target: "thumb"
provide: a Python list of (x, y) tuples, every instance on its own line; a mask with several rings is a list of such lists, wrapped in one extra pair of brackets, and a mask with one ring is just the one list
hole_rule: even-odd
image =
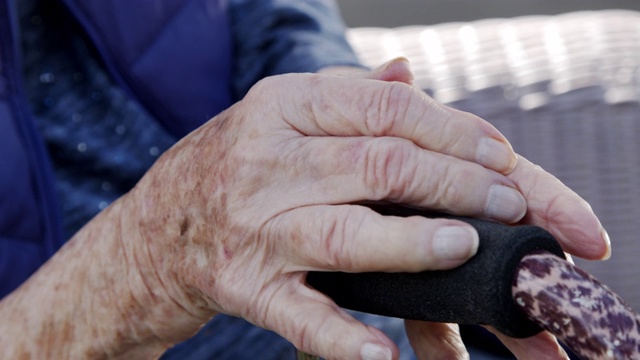
[(268, 306), (269, 313), (261, 317), (258, 325), (274, 331), (290, 341), (297, 349), (329, 359), (390, 360), (399, 358), (399, 351), (395, 343), (378, 329), (361, 323), (335, 304), (332, 300), (305, 285), (302, 281), (303, 273), (290, 274), (296, 281), (288, 282), (278, 289)]
[(365, 78), (390, 82), (395, 81), (411, 85), (413, 84), (414, 76), (409, 60), (403, 57), (399, 57), (387, 62), (369, 73)]
[(395, 81), (404, 83), (409, 85), (413, 85), (414, 75), (409, 60), (403, 57), (399, 57), (393, 59), (370, 71), (362, 68), (347, 66), (332, 66), (323, 68), (317, 71), (318, 73), (322, 74), (346, 77), (350, 78), (380, 80), (381, 81), (391, 82)]

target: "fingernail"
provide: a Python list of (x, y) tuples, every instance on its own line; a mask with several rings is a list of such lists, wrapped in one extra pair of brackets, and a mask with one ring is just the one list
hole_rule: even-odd
[(526, 214), (527, 206), (525, 199), (518, 191), (510, 187), (496, 184), (491, 186), (489, 191), (485, 213), (489, 217), (502, 222), (511, 223), (519, 221)]
[(606, 244), (606, 252), (602, 258), (602, 260), (607, 260), (611, 257), (612, 253), (612, 250), (610, 238), (607, 232), (603, 227), (601, 231), (601, 236), (604, 240)]
[(435, 233), (433, 248), (435, 256), (444, 260), (466, 260), (476, 254), (479, 243), (479, 238), (477, 233), (473, 228), (465, 226), (448, 226), (440, 229)]
[(507, 174), (511, 172), (515, 167), (517, 158), (509, 144), (492, 138), (485, 138), (480, 141), (477, 151), (477, 162), (485, 167)]
[(409, 60), (403, 57), (399, 57), (389, 61), (376, 69), (372, 72), (370, 78), (387, 81), (399, 81), (410, 84), (414, 81), (414, 76)]
[(360, 352), (361, 358), (363, 360), (392, 360), (392, 353), (390, 349), (386, 347), (381, 346), (377, 344), (369, 343), (363, 345)]
[(401, 64), (406, 67), (410, 67), (410, 61), (405, 57), (398, 57), (389, 61), (381, 66), (382, 70), (386, 70), (392, 66), (397, 64)]
[(386, 62), (374, 69), (373, 73), (382, 73), (388, 70), (397, 60), (397, 58), (395, 58)]

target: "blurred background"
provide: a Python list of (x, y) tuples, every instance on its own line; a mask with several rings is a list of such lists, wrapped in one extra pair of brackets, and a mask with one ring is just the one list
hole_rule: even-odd
[(348, 27), (376, 26), (385, 27), (394, 27), (406, 25), (428, 25), (456, 21), (467, 21), (497, 17), (510, 17), (528, 15), (551, 15), (581, 10), (620, 9), (640, 10), (640, 1), (636, 0), (337, 0)]

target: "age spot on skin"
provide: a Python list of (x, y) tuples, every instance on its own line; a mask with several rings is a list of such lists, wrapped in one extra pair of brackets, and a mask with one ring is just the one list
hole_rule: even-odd
[(188, 217), (184, 217), (180, 223), (180, 237), (183, 238), (186, 234), (189, 228), (190, 224), (189, 218)]
[(233, 252), (226, 246), (224, 247), (224, 251), (225, 259), (230, 261), (233, 256)]

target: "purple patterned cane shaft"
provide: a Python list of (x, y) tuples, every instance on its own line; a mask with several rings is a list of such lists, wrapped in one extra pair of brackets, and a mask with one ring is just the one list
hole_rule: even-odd
[(512, 292), (516, 302), (532, 321), (555, 335), (578, 355), (585, 359), (640, 359), (640, 316), (609, 288), (587, 273), (564, 260), (548, 253), (526, 255), (521, 263), (513, 284)]

